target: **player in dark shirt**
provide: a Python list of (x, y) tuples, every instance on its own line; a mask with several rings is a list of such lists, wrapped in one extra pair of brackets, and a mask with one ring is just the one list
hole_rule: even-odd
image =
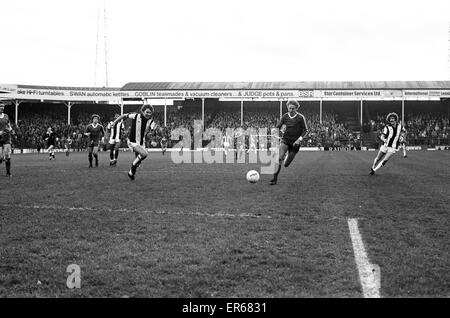
[(87, 126), (85, 134), (89, 138), (88, 145), (88, 150), (89, 168), (92, 168), (93, 156), (95, 159), (95, 166), (98, 167), (98, 153), (101, 140), (105, 134), (105, 131), (103, 125), (99, 124), (100, 116), (96, 114), (92, 114), (92, 123)]
[(43, 137), (44, 141), (45, 141), (46, 147), (49, 154), (49, 160), (55, 160), (55, 149), (57, 138), (55, 131), (54, 133), (51, 127), (49, 127)]
[(287, 103), (288, 113), (284, 114), (276, 126), (279, 129), (284, 126), (285, 130), (280, 142), (278, 168), (270, 182), (271, 186), (277, 184), (277, 179), (281, 169), (282, 162), (284, 161), (284, 166), (288, 167), (299, 151), (301, 142), (308, 131), (305, 117), (297, 111), (300, 105), (296, 100), (289, 100)]
[(5, 104), (0, 103), (0, 165), (5, 160), (6, 174), (9, 177), (11, 177), (11, 173), (10, 169), (11, 165), (11, 134), (14, 133), (11, 126), (8, 115), (4, 113)]

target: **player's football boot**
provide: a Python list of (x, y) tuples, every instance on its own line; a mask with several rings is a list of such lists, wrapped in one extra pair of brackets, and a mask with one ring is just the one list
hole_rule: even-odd
[(277, 183), (277, 178), (273, 178), (270, 182), (270, 185), (276, 185)]
[(128, 177), (132, 180), (135, 180), (135, 176), (132, 172), (131, 169), (128, 173)]
[(371, 168), (370, 173), (370, 175), (374, 175), (375, 171)]
[(405, 155), (404, 158), (407, 158), (409, 156)]

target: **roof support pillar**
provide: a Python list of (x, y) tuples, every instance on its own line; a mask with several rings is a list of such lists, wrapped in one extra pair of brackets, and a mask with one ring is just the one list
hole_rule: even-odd
[(14, 102), (15, 106), (15, 124), (17, 127), (18, 123), (18, 109), (21, 102), (19, 100), (15, 100)]
[(240, 124), (242, 128), (243, 124), (243, 118), (244, 114), (243, 116), (244, 106), (244, 102), (245, 101), (241, 100), (241, 122)]
[(202, 98), (202, 121), (203, 131), (205, 131), (205, 119), (204, 121), (205, 113), (205, 98)]

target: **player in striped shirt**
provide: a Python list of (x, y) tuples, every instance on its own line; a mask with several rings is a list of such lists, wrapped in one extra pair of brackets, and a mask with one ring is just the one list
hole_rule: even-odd
[(400, 136), (399, 143), (400, 141), (400, 147), (402, 148), (403, 152), (403, 157), (406, 158), (407, 158), (406, 147), (406, 142), (407, 144), (406, 138), (407, 132), (405, 128), (404, 131)]
[(166, 131), (163, 129), (162, 128), (161, 134), (161, 138), (160, 143), (163, 156), (164, 155), (167, 149), (168, 145), (168, 140), (166, 136)]
[(308, 133), (308, 129), (305, 117), (297, 111), (301, 105), (295, 100), (289, 100), (287, 103), (288, 112), (284, 114), (276, 126), (279, 129), (285, 126), (285, 130), (281, 139), (279, 150), (279, 159), (278, 168), (269, 184), (272, 185), (276, 185), (278, 176), (280, 172), (282, 163), (284, 160), (284, 166), (287, 168), (293, 160), (299, 151), (301, 142), (306, 134)]
[(95, 166), (98, 167), (98, 154), (101, 140), (105, 134), (104, 128), (100, 123), (99, 125), (100, 116), (96, 114), (92, 114), (92, 123), (87, 126), (86, 129), (85, 135), (89, 137), (88, 148), (88, 152), (89, 168), (92, 168), (93, 156), (95, 159)]
[(0, 103), (0, 164), (5, 160), (6, 174), (9, 177), (11, 177), (11, 134), (14, 133), (12, 128), (10, 122), (8, 115), (4, 113), (5, 104)]
[(390, 157), (392, 157), (398, 150), (400, 143), (400, 136), (406, 132), (402, 125), (399, 121), (398, 115), (394, 112), (388, 114), (386, 118), (387, 124), (383, 129), (382, 134), (380, 138), (384, 143), (381, 147), (376, 157), (370, 170), (370, 174), (372, 175), (382, 167), (386, 164)]
[[(119, 149), (122, 135), (124, 128), (123, 120), (120, 121), (115, 124), (114, 125), (114, 120), (107, 124), (107, 130), (109, 133), (110, 158), (110, 166), (115, 166), (117, 163), (117, 161), (119, 153)], [(114, 119), (116, 119), (120, 116), (116, 113)]]
[(152, 105), (148, 104), (144, 104), (137, 113), (130, 113), (117, 117), (113, 123), (114, 125), (124, 119), (131, 119), (131, 126), (130, 133), (128, 139), (128, 145), (132, 150), (135, 154), (136, 158), (132, 163), (130, 171), (128, 173), (128, 177), (132, 180), (134, 180), (137, 169), (140, 165), (143, 160), (148, 156), (148, 152), (145, 146), (145, 140), (147, 135), (150, 130), (155, 130), (158, 126), (153, 119), (154, 109)]

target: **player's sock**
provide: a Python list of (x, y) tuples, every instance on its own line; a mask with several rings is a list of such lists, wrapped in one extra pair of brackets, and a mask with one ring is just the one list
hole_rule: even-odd
[(98, 154), (94, 154), (95, 160), (95, 166), (98, 167)]
[(372, 169), (375, 169), (377, 162), (377, 158), (375, 158), (373, 162)]
[(281, 169), (281, 162), (279, 162), (277, 170), (274, 174), (273, 177), (272, 182), (274, 179), (275, 183), (277, 179)]
[(89, 167), (92, 167), (93, 157), (93, 156), (90, 152), (88, 155), (89, 163)]
[(139, 167), (140, 163), (146, 158), (144, 157), (142, 157), (139, 153), (134, 161), (133, 160), (132, 166), (137, 167), (135, 168)]
[(110, 160), (113, 161), (114, 159), (114, 149), (115, 148), (111, 147), (110, 152)]
[(117, 160), (119, 155), (119, 151), (117, 148), (114, 153), (114, 158), (116, 162)]
[(12, 159), (8, 158), (6, 159), (5, 160), (6, 172), (8, 176), (11, 175), (10, 168), (11, 168), (11, 164), (10, 160)]
[(387, 161), (382, 161), (376, 166), (377, 167), (373, 169), (375, 172), (381, 168), (381, 167), (385, 165)]

